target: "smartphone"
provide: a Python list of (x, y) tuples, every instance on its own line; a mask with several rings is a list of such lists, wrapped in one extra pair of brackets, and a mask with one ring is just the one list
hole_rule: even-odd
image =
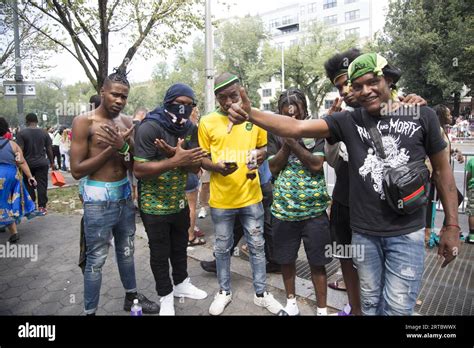
[(230, 169), (233, 169), (238, 167), (237, 163), (232, 161), (224, 161), (224, 165)]

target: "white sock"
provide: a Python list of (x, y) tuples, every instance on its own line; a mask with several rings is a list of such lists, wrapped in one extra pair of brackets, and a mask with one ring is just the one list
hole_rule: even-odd
[(328, 315), (327, 311), (327, 307), (321, 308), (317, 307), (316, 315), (319, 316), (326, 316)]
[(299, 311), (297, 303), (296, 298), (290, 298), (292, 299), (287, 299), (287, 303), (285, 308), (284, 309), (290, 316), (294, 316), (299, 314)]

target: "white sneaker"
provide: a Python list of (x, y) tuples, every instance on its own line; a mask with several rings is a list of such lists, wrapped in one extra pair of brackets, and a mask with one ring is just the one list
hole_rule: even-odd
[(159, 315), (162, 316), (175, 316), (174, 299), (173, 292), (171, 292), (171, 293), (167, 295), (160, 298), (160, 311)]
[(207, 214), (206, 208), (205, 207), (201, 207), (200, 211), (199, 209), (198, 217), (199, 219), (203, 219), (206, 218)]
[(232, 295), (231, 293), (227, 294), (227, 293), (221, 290), (215, 295), (214, 300), (211, 305), (209, 309), (209, 313), (212, 315), (216, 316), (222, 314), (227, 305), (232, 301)]
[(300, 314), (298, 306), (295, 298), (291, 299), (287, 299), (287, 303), (285, 307), (281, 310), (279, 311), (278, 316), (299, 316)]
[(273, 296), (273, 295), (268, 292), (264, 292), (264, 296), (262, 297), (257, 297), (257, 295), (254, 295), (254, 303), (258, 306), (266, 308), (268, 310), (273, 314), (278, 314), (283, 308), (283, 307)]
[(190, 278), (188, 277), (181, 283), (175, 286), (174, 289), (173, 294), (174, 292), (174, 297), (184, 297), (192, 299), (201, 300), (206, 298), (207, 297), (207, 293), (205, 291), (201, 290), (196, 287), (190, 282)]

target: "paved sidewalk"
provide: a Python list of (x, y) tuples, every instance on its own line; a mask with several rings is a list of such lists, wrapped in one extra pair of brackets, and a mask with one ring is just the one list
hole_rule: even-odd
[[(83, 276), (77, 264), (79, 249), (79, 215), (70, 216), (55, 214), (49, 215), (22, 222), (18, 228), (21, 238), (19, 245), (37, 247), (37, 258), (27, 258), (7, 257), (0, 262), (0, 315), (81, 315), (83, 311)], [(193, 283), (208, 292), (209, 296), (201, 301), (186, 299), (182, 302), (177, 298), (175, 303), (177, 315), (208, 315), (208, 309), (218, 288), (216, 276), (202, 270), (197, 259), (212, 259), (212, 252), (208, 246), (189, 248), (188, 271)], [(271, 315), (268, 311), (253, 304), (253, 289), (248, 262), (233, 256), (232, 288), (234, 292), (233, 301), (225, 310), (224, 315)], [(103, 278), (98, 315), (130, 315), (122, 310), (124, 294), (113, 253), (110, 249), (108, 258), (103, 270)], [(137, 234), (135, 246), (135, 261), (138, 287), (150, 300), (159, 301), (155, 289), (155, 284), (149, 264), (149, 250), (141, 222), (137, 218)], [(315, 315), (315, 303), (303, 297), (298, 303), (302, 315)], [(284, 306), (285, 292), (271, 285), (269, 289)], [(268, 284), (281, 286), (281, 275), (269, 275)], [(0, 243), (5, 244), (8, 238), (8, 233), (0, 233)], [(309, 290), (300, 288), (300, 293)]]

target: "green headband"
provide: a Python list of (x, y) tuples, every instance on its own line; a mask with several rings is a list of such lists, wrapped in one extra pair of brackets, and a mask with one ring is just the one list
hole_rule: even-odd
[(237, 76), (233, 75), (230, 78), (222, 82), (215, 86), (214, 91), (215, 94), (219, 92), (218, 91), (233, 84), (238, 82), (239, 80)]
[(380, 55), (376, 53), (368, 53), (362, 55), (358, 57), (349, 65), (348, 74), (348, 78), (351, 83), (358, 78), (368, 73), (373, 73), (377, 76), (384, 76), (382, 69), (389, 64), (386, 59)]

